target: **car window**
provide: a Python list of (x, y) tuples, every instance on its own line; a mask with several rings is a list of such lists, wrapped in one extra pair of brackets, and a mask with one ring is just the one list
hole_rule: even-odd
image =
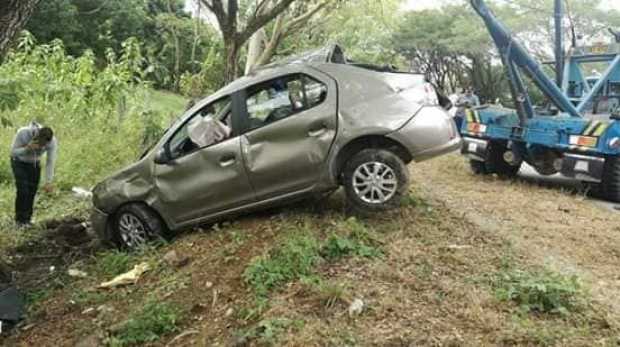
[(263, 83), (249, 90), (249, 95), (246, 101), (248, 116), (248, 130), (253, 130), (264, 126), (321, 104), (325, 99), (327, 95), (327, 86), (323, 83), (308, 76), (302, 75), (294, 75), (280, 78)]
[(181, 157), (198, 149), (210, 146), (220, 142), (230, 137), (232, 128), (231, 120), (232, 108), (231, 97), (225, 97), (206, 106), (190, 117), (176, 132), (168, 142), (171, 156), (174, 159)]

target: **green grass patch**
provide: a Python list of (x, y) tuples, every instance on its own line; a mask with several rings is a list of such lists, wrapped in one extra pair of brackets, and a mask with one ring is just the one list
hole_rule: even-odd
[(348, 256), (356, 256), (370, 258), (380, 257), (382, 253), (378, 248), (367, 245), (355, 238), (333, 234), (328, 239), (321, 250), (321, 255), (328, 260), (333, 261)]
[(116, 250), (110, 250), (112, 251), (107, 251), (101, 254), (98, 258), (96, 266), (96, 272), (103, 275), (111, 277), (119, 275), (126, 272), (130, 270), (135, 260), (133, 256), (128, 253)]
[(586, 292), (577, 276), (568, 276), (552, 272), (548, 270), (536, 271), (533, 272), (510, 269), (499, 273), (493, 280), (495, 295), (500, 301), (513, 301), (518, 305), (523, 312), (535, 312), (559, 314), (567, 314), (578, 309), (586, 296)]
[(319, 241), (315, 238), (311, 236), (302, 234), (293, 235), (266, 255), (255, 259), (246, 269), (243, 275), (246, 282), (252, 286), (258, 295), (265, 295), (275, 287), (293, 280), (304, 278), (312, 275), (316, 264), (322, 259), (319, 254), (320, 246)]
[(179, 310), (166, 303), (150, 302), (145, 305), (143, 309), (124, 323), (111, 339), (109, 345), (112, 346), (125, 346), (142, 344), (159, 340), (163, 336), (173, 332), (178, 331), (178, 323), (181, 314)]

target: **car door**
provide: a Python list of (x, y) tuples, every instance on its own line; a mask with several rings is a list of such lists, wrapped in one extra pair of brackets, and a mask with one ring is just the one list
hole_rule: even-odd
[[(166, 144), (171, 160), (165, 164), (155, 164), (155, 183), (158, 190), (159, 206), (169, 212), (176, 224), (190, 223), (206, 216), (254, 202), (254, 194), (245, 171), (240, 144), (241, 138), (232, 126), (235, 109), (230, 97), (225, 97), (207, 105), (182, 124)], [(205, 136), (200, 121), (216, 119), (232, 130), (230, 134), (216, 139), (211, 138), (210, 133)]]
[(315, 185), (320, 177), (337, 132), (337, 90), (335, 82), (330, 78), (312, 70), (280, 76), (249, 88), (245, 91), (246, 95), (244, 123), (245, 132), (241, 139), (244, 157), (249, 179), (255, 191), (258, 201), (281, 195), (303, 191)]

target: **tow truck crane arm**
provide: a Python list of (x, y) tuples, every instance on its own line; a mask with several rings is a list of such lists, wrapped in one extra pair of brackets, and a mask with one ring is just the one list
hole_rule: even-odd
[[(513, 36), (510, 32), (495, 16), (483, 0), (470, 0), (472, 6), (483, 20), (497, 47), (503, 63), (507, 70), (512, 94), (519, 117), (521, 125), (525, 125), (528, 119), (534, 118), (534, 109), (522, 76), (520, 71), (523, 71), (560, 110), (568, 114), (573, 117), (581, 117), (580, 113), (577, 109), (565, 96), (559, 87), (545, 75), (541, 67), (535, 60), (530, 57), (524, 48)], [(557, 3), (562, 0), (556, 0)]]

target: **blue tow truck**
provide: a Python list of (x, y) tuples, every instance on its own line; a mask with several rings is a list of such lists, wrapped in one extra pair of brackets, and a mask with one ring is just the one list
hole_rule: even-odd
[[(555, 81), (546, 74), (542, 66), (528, 54), (526, 50), (496, 17), (483, 0), (470, 0), (472, 6), (483, 20), (498, 50), (509, 80), (514, 109), (495, 104), (466, 109), (461, 131), (464, 141), (461, 153), (469, 157), (472, 170), (477, 174), (495, 174), (505, 177), (513, 177), (517, 174), (523, 162), (530, 164), (540, 175), (552, 175), (558, 173), (591, 184), (602, 198), (620, 203), (620, 35), (611, 30), (616, 42), (588, 47), (577, 47), (574, 37), (572, 47), (564, 51), (562, 22), (564, 14), (563, 0), (555, 0), (555, 71)], [(549, 101), (548, 106), (538, 107), (533, 104), (524, 79), (529, 78), (542, 92)], [(584, 66), (592, 63), (605, 68), (599, 76), (584, 76)]]

